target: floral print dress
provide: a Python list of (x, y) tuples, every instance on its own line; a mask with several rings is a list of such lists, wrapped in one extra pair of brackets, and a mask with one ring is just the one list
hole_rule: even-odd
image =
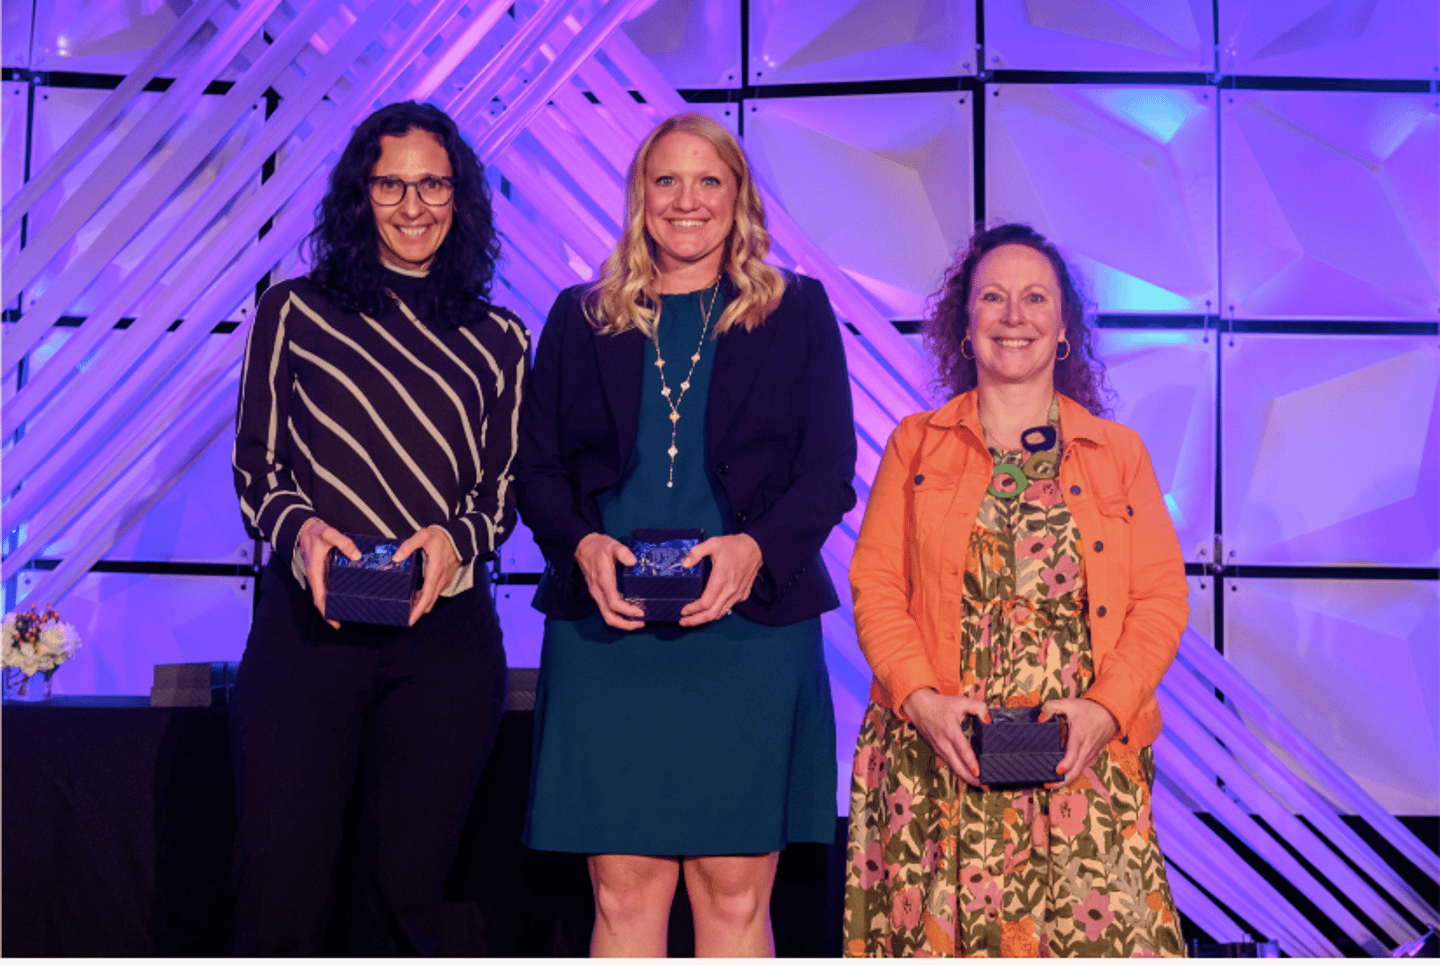
[[(1183, 942), (1151, 816), (1154, 769), (1151, 748), (1101, 753), (1093, 767), (1065, 789), (977, 790), (961, 782), (914, 727), (872, 700), (861, 726), (852, 782), (844, 936), (847, 956), (953, 955), (988, 957), (1184, 956)], [(967, 550), (961, 654), (962, 693), (996, 706), (1035, 706), (1051, 699), (1083, 695), (1093, 678), (1079, 533), (1058, 487), (1058, 410), (1052, 406), (1050, 425), (1025, 432), (1026, 450), (991, 450), (998, 472), (982, 502)], [(1000, 467), (1023, 467), (1023, 476)]]

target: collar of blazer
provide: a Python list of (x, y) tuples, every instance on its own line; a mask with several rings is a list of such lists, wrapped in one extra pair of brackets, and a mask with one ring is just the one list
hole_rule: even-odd
[[(767, 357), (776, 332), (787, 313), (790, 292), (787, 286), (787, 296), (773, 314), (752, 331), (737, 326), (712, 341), (716, 353), (707, 402), (707, 447), (713, 451), (716, 444), (723, 440), (760, 370), (766, 365), (776, 363)], [(627, 464), (635, 443), (644, 377), (643, 369), (646, 338), (641, 332), (633, 330), (617, 335), (597, 334), (593, 337), (602, 386), (616, 425), (622, 466)], [(733, 296), (733, 287), (724, 279), (727, 300)]]

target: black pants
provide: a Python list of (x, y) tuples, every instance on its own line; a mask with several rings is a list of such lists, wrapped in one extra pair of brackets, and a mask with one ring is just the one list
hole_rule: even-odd
[(347, 804), (359, 778), (363, 783), (361, 886), (376, 914), (366, 916), (363, 954), (434, 955), (443, 890), (471, 798), (498, 729), (508, 683), (499, 625), (481, 566), (474, 589), (440, 601), (411, 629), (351, 624), (332, 631), (285, 567), (273, 558), (263, 572), (258, 609), (239, 670), (230, 712), (236, 775), (238, 828), (234, 857), (236, 893), (234, 952), (241, 955), (320, 955), (326, 931), (328, 906)]

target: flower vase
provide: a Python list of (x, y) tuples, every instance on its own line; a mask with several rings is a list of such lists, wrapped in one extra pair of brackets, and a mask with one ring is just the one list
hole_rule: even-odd
[(27, 675), (18, 667), (9, 666), (4, 668), (4, 701), (37, 702), (51, 699), (53, 671), (39, 672)]

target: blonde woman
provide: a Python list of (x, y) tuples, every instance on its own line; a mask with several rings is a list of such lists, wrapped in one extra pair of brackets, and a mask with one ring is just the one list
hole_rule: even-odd
[[(819, 551), (831, 530), (854, 504), (855, 437), (840, 330), (821, 284), (768, 266), (764, 211), (744, 154), (728, 131), (704, 115), (682, 114), (662, 122), (642, 143), (628, 171), (625, 232), (594, 283), (562, 292), (544, 327), (522, 415), (517, 480), (519, 506), (548, 562), (534, 601), (546, 618), (526, 844), (535, 849), (589, 854), (596, 913), (592, 955), (664, 956), (669, 909), (682, 870), (694, 914), (697, 955), (773, 955), (768, 906), (779, 851), (789, 842), (834, 840), (834, 722), (818, 616), (839, 604)], [(702, 597), (684, 607), (679, 623), (644, 623), (644, 611), (617, 593), (616, 565), (636, 562), (626, 544), (633, 528), (700, 528), (708, 536), (682, 561), (687, 567), (709, 557), (712, 571)]]

